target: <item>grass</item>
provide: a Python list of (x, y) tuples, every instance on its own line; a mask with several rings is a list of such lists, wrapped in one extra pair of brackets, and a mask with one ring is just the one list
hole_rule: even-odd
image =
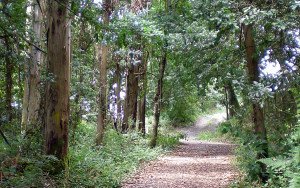
[(143, 162), (155, 159), (165, 151), (160, 147), (152, 149), (148, 148), (148, 139), (135, 132), (124, 134), (120, 134), (112, 129), (107, 130), (105, 136), (104, 145), (99, 147), (94, 147), (94, 126), (89, 125), (85, 125), (83, 129), (89, 129), (80, 132), (87, 132), (86, 136), (81, 137), (77, 145), (70, 148), (70, 168), (69, 187), (118, 187), (123, 179), (137, 169), (139, 165)]
[(207, 131), (203, 131), (205, 132), (202, 132), (198, 134), (198, 138), (199, 140), (212, 141), (217, 141), (219, 138), (218, 139), (219, 135), (215, 132)]
[[(227, 134), (224, 133), (228, 131), (227, 129), (228, 128), (223, 126), (224, 122), (223, 122), (218, 125), (217, 130), (213, 131), (204, 131), (199, 133), (197, 137), (199, 139), (197, 140), (212, 141), (221, 142), (225, 142), (229, 140), (230, 140)], [(209, 124), (213, 124), (213, 122), (209, 122)]]

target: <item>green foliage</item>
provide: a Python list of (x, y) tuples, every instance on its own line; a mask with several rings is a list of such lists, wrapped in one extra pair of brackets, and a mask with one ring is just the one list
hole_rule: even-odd
[(258, 151), (254, 144), (249, 144), (251, 143), (244, 145), (240, 145), (236, 150), (236, 159), (239, 169), (244, 173), (246, 177), (245, 181), (250, 181), (250, 182), (259, 180), (258, 179), (258, 175), (260, 172), (260, 167), (256, 160), (257, 153)]
[(68, 182), (70, 187), (118, 187), (122, 179), (136, 169), (141, 162), (152, 160), (160, 154), (162, 150), (158, 148), (153, 149), (149, 149), (147, 145), (147, 140), (143, 138), (137, 133), (129, 133), (126, 135), (121, 134), (112, 129), (107, 129), (105, 136), (104, 145), (99, 147), (94, 147), (94, 126), (90, 124), (80, 124), (76, 140), (76, 144), (70, 147), (69, 159), (70, 158), (68, 173)]
[(158, 135), (157, 144), (157, 145), (163, 147), (161, 148), (171, 149), (178, 145), (179, 144), (179, 140), (183, 137), (182, 134), (178, 133), (169, 133), (167, 134), (161, 133)]
[(171, 106), (167, 111), (166, 113), (168, 117), (171, 120), (172, 124), (176, 126), (181, 125), (186, 125), (195, 121), (196, 118), (199, 113), (198, 105), (199, 106), (197, 99), (192, 97), (187, 96), (185, 97), (178, 98), (178, 100), (174, 100), (174, 102), (172, 102)]
[[(243, 123), (238, 120), (233, 118), (231, 120), (221, 123), (217, 130), (222, 134), (225, 134), (227, 138), (229, 138), (238, 144), (238, 146), (235, 151), (236, 159), (236, 164), (242, 173), (246, 175), (243, 181), (248, 182), (253, 182), (258, 181), (258, 176), (260, 172), (260, 166), (256, 159), (258, 151), (259, 153), (264, 148), (261, 148), (262, 144), (252, 132), (251, 129), (251, 124), (244, 122)], [(242, 181), (238, 183), (243, 183)]]
[(287, 141), (292, 145), (291, 149), (286, 151), (284, 154), (269, 158), (259, 160), (267, 165), (268, 169), (269, 179), (266, 185), (268, 187), (276, 188), (277, 187), (286, 187), (288, 184), (290, 188), (296, 188), (300, 186), (299, 176), (300, 174), (300, 144), (299, 146), (300, 140), (300, 128), (298, 125), (298, 128), (294, 133)]
[(211, 141), (218, 141), (219, 138), (217, 138), (221, 135), (219, 135), (215, 132), (207, 131), (203, 131), (205, 132), (201, 132), (198, 136), (197, 138), (200, 140)]
[(53, 176), (58, 173), (57, 170), (62, 165), (60, 161), (53, 156), (42, 155), (42, 141), (39, 129), (31, 130), (26, 135), (14, 134), (17, 132), (21, 133), (20, 127), (18, 122), (10, 122), (12, 123), (6, 124), (2, 127), (7, 138), (10, 144), (11, 145), (7, 145), (1, 138), (0, 147), (0, 166), (0, 172), (3, 173), (2, 182), (0, 182), (0, 185), (4, 187), (18, 187), (22, 188), (31, 187), (42, 187), (46, 184), (52, 185), (51, 184), (52, 181), (49, 175)]
[[(159, 130), (158, 132), (157, 145), (162, 148), (168, 150), (173, 148), (179, 144), (179, 140), (185, 137), (184, 136), (182, 133), (176, 131), (172, 125), (172, 123), (168, 117), (162, 116), (161, 115), (160, 122)], [(153, 117), (149, 118), (147, 118), (147, 123), (146, 123), (149, 127), (148, 129), (150, 130), (148, 135), (146, 136), (152, 137), (149, 135), (152, 135), (152, 129)]]
[[(53, 156), (42, 155), (40, 150), (41, 146), (41, 142), (34, 143), (30, 146), (27, 140), (17, 138), (16, 140), (11, 141), (11, 148), (1, 141), (0, 148), (1, 151), (0, 156), (1, 165), (0, 172), (4, 173), (4, 178), (1, 183), (1, 186), (8, 187), (42, 187), (46, 185), (51, 185), (51, 187), (119, 187), (121, 180), (132, 172), (143, 162), (154, 159), (164, 151), (160, 147), (152, 149), (148, 148), (148, 139), (144, 138), (138, 133), (133, 132), (124, 135), (119, 133), (112, 129), (107, 129), (103, 146), (96, 147), (94, 143), (95, 133), (95, 128), (94, 124), (81, 123), (76, 131), (74, 142), (76, 143), (70, 145), (69, 152), (67, 169), (62, 172), (57, 170), (63, 164)], [(179, 139), (179, 135), (170, 135), (166, 136), (162, 136), (159, 142), (162, 147), (170, 148), (177, 144)], [(23, 148), (21, 154), (18, 148)], [(33, 136), (30, 141), (34, 141)]]
[(4, 174), (4, 180), (1, 182), (4, 187), (25, 187), (23, 188), (30, 187), (42, 187), (47, 184), (51, 183), (51, 179), (50, 176), (55, 170), (56, 165), (61, 163), (54, 157), (36, 154), (35, 157), (30, 158), (26, 157), (20, 157), (16, 156), (12, 158), (7, 157), (2, 163), (0, 171)]
[[(34, 40), (30, 21), (32, 17), (28, 12), (31, 0), (0, 1), (0, 56), (0, 80), (0, 127), (10, 142), (10, 147), (1, 138), (0, 147), (1, 172), (6, 174), (1, 186), (18, 187), (68, 186), (73, 187), (117, 187), (121, 179), (143, 161), (152, 159), (160, 153), (161, 149), (150, 150), (147, 146), (148, 141), (137, 133), (122, 135), (110, 129), (106, 132), (104, 146), (94, 147), (95, 126), (85, 123), (75, 127), (83, 120), (95, 121), (98, 108), (96, 97), (100, 91), (97, 85), (99, 74), (96, 67), (98, 62), (95, 54), (94, 43), (107, 43), (111, 49), (108, 71), (108, 91), (109, 104), (113, 100), (114, 66), (117, 61), (120, 65), (123, 81), (121, 90), (125, 91), (124, 86), (129, 52), (134, 50), (138, 54), (145, 51), (149, 53), (147, 104), (148, 114), (152, 114), (152, 100), (156, 90), (158, 66), (162, 53), (167, 52), (167, 68), (164, 80), (161, 111), (160, 133), (158, 137), (158, 145), (164, 148), (171, 148), (177, 145), (182, 135), (170, 131), (171, 125), (187, 125), (194, 121), (200, 112), (210, 112), (217, 107), (220, 102), (224, 104), (224, 86), (230, 81), (242, 98), (242, 107), (237, 114), (237, 118), (221, 124), (216, 133), (206, 132), (199, 135), (200, 139), (213, 140), (219, 133), (230, 135), (239, 145), (237, 152), (237, 160), (242, 171), (247, 175), (242, 186), (260, 186), (257, 182), (253, 184), (249, 181), (256, 181), (259, 172), (258, 161), (267, 164), (270, 180), (265, 186), (274, 187), (286, 186), (299, 187), (299, 140), (292, 101), (292, 97), (282, 97), (291, 90), (292, 84), (299, 88), (299, 69), (296, 65), (299, 61), (299, 1), (294, 0), (282, 1), (255, 1), (251, 3), (243, 1), (216, 0), (199, 1), (189, 0), (166, 1), (154, 0), (148, 8), (136, 13), (128, 9), (127, 2), (121, 1), (110, 10), (113, 10), (108, 28), (103, 28), (102, 12), (104, 6), (89, 0), (80, 0), (72, 1), (70, 8), (72, 24), (72, 62), (70, 109), (71, 115), (70, 128), (73, 133), (70, 145), (69, 166), (64, 173), (56, 172), (56, 167), (62, 165), (55, 157), (42, 155), (43, 140), (40, 128), (30, 130), (28, 135), (21, 135), (20, 120), (21, 104), (24, 84), (23, 79), (28, 70), (23, 70), (24, 64), (30, 61), (29, 53), (33, 43), (38, 42)], [(260, 60), (264, 62), (264, 56), (268, 53), (269, 60), (280, 64), (282, 70), (272, 79), (267, 75), (260, 74), (262, 83), (247, 84), (242, 24), (253, 24), (256, 54)], [(265, 121), (268, 134), (269, 149), (271, 158), (259, 161), (255, 159), (261, 145), (253, 133), (249, 108), (251, 100), (264, 105)], [(6, 99), (8, 91), (5, 90), (7, 69), (6, 64), (13, 65), (12, 101), (15, 118), (13, 122), (7, 122)], [(51, 78), (46, 75), (45, 65), (41, 65), (41, 88), (44, 88), (44, 81)], [(42, 29), (42, 49), (46, 46), (46, 29)], [(265, 65), (261, 63), (259, 68), (263, 70)], [(44, 12), (46, 24), (47, 12)], [(299, 92), (294, 95), (299, 98)], [(44, 97), (45, 91), (41, 91)]]
[(197, 137), (199, 140), (212, 141), (219, 141), (219, 142), (223, 141), (227, 141), (228, 139), (228, 135), (227, 133), (231, 132), (232, 128), (231, 123), (228, 121), (224, 121), (226, 122), (222, 122), (218, 125), (216, 130), (210, 130), (204, 131), (199, 133)]
[(230, 121), (226, 121), (221, 123), (220, 124), (217, 129), (219, 133), (220, 132), (222, 134), (226, 134), (230, 132), (233, 132), (231, 123)]
[[(286, 131), (285, 126), (287, 125), (283, 125), (275, 129), (281, 129), (286, 135), (285, 139), (280, 139), (282, 135), (277, 132), (281, 130), (276, 130), (271, 126), (267, 127), (269, 130), (269, 136), (268, 138), (270, 150), (270, 158), (268, 158), (257, 160), (257, 154), (263, 148), (259, 147), (262, 145), (258, 140), (255, 135), (252, 134), (251, 128), (251, 124), (247, 123), (248, 119), (244, 117), (243, 120), (239, 119), (232, 119), (229, 121), (222, 123), (218, 129), (221, 133), (229, 135), (239, 145), (236, 150), (236, 161), (239, 168), (245, 175), (241, 181), (234, 184), (233, 187), (269, 187), (273, 188), (280, 187), (299, 187), (299, 180), (300, 158), (299, 156), (300, 130), (298, 125), (291, 130)], [(267, 171), (269, 178), (267, 184), (262, 184), (257, 177), (260, 171), (259, 163), (264, 163), (267, 167)], [(274, 152), (272, 148), (273, 148), (278, 150)]]

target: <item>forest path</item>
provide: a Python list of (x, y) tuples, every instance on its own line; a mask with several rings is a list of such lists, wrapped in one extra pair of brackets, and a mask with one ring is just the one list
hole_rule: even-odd
[(233, 156), (232, 152), (234, 145), (226, 143), (201, 141), (197, 140), (197, 135), (203, 131), (215, 131), (218, 124), (225, 119), (223, 113), (217, 113), (219, 114), (208, 115), (200, 117), (193, 126), (192, 126), (178, 130), (186, 133), (186, 139), (182, 140), (180, 145), (173, 151), (164, 156), (161, 157), (156, 160), (144, 165), (131, 177), (123, 182), (122, 187), (125, 188), (213, 188), (228, 187), (230, 183), (238, 175), (231, 163)]

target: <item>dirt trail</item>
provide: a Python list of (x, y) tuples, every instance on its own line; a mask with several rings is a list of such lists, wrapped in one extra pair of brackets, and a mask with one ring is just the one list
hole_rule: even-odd
[(185, 128), (179, 130), (186, 134), (186, 139), (182, 140), (180, 145), (172, 152), (149, 163), (143, 166), (130, 178), (123, 182), (122, 187), (125, 188), (214, 188), (227, 187), (233, 179), (237, 176), (237, 172), (231, 164), (233, 145), (227, 143), (209, 142), (195, 140), (200, 131), (214, 131), (216, 128), (218, 123), (224, 119), (224, 114), (219, 113), (219, 114), (204, 116), (198, 119), (192, 127)]

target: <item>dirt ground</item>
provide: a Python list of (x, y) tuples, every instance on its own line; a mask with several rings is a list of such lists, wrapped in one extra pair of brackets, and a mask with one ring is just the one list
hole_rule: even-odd
[(178, 130), (185, 133), (186, 137), (176, 149), (166, 155), (161, 157), (156, 160), (143, 165), (139, 169), (139, 170), (121, 184), (123, 188), (219, 188), (228, 187), (231, 182), (238, 176), (237, 172), (231, 162), (234, 156), (233, 156), (232, 151), (234, 146), (228, 143), (200, 141), (196, 139), (198, 134), (203, 131), (214, 131), (219, 123), (224, 120), (225, 116), (222, 112), (217, 114), (204, 116), (199, 118), (193, 126)]

